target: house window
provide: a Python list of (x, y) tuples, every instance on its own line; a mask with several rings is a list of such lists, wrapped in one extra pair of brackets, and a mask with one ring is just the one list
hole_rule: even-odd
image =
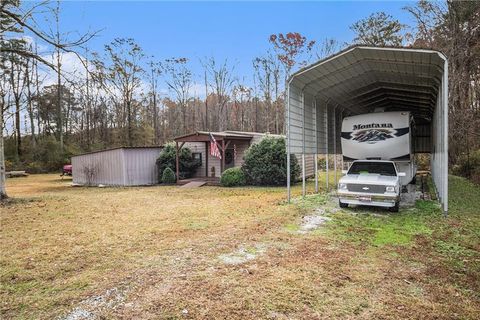
[(202, 162), (202, 153), (192, 153), (192, 156), (194, 160), (200, 160), (198, 161)]

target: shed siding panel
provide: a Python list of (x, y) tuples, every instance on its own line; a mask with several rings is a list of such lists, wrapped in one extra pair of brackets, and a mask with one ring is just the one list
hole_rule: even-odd
[[(73, 183), (85, 185), (87, 184), (96, 185), (102, 184), (116, 186), (124, 185), (124, 156), (123, 149), (114, 149), (116, 150), (111, 150), (76, 156), (72, 157), (72, 169)], [(87, 171), (93, 169), (95, 172), (91, 179), (88, 178)]]
[(136, 148), (134, 149), (124, 149), (126, 177), (125, 185), (129, 186), (142, 185), (152, 185), (158, 183), (158, 173), (156, 165), (156, 160), (160, 154), (161, 148)]

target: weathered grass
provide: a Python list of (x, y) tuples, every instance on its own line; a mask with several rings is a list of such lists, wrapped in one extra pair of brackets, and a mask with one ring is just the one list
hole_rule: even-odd
[[(451, 178), (451, 215), (445, 219), (435, 204), (427, 201), (418, 202), (415, 208), (392, 215), (380, 210), (352, 209), (331, 213), (332, 220), (317, 232), (301, 235), (296, 232), (302, 216), (319, 206), (330, 206), (327, 195), (307, 196), (306, 200), (286, 205), (284, 188), (217, 188), (179, 189), (174, 186), (135, 188), (73, 188), (54, 175), (40, 175), (22, 179), (8, 179), (8, 191), (16, 200), (1, 208), (1, 318), (50, 318), (65, 315), (84, 299), (100, 295), (113, 288), (121, 288), (126, 300), (114, 308), (100, 310), (97, 316), (108, 318), (214, 319), (219, 318), (243, 319), (332, 318), (344, 319), (453, 318), (474, 319), (480, 310), (479, 295), (479, 189), (460, 178)], [(220, 256), (238, 252), (239, 248), (257, 257), (242, 264), (230, 265), (222, 263)], [(302, 189), (296, 185), (292, 193), (297, 200)], [(313, 192), (313, 182), (308, 182), (308, 190)]]

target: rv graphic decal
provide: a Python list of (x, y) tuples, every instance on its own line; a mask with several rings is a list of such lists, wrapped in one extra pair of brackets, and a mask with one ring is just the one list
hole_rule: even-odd
[[(353, 129), (361, 127), (364, 130), (358, 130), (354, 132), (342, 132), (341, 137), (348, 140), (353, 140), (357, 141), (361, 143), (365, 142), (369, 144), (372, 144), (389, 139), (402, 136), (409, 132), (409, 128), (389, 129), (386, 128), (384, 129), (379, 126), (371, 129), (364, 129), (364, 127), (369, 127), (373, 125), (379, 125), (377, 124), (372, 124), (370, 125), (355, 125)], [(390, 124), (381, 124), (384, 125), (392, 125)]]
[(372, 129), (368, 130), (362, 130), (358, 131), (353, 134), (353, 140), (355, 140), (359, 142), (366, 142), (370, 144), (389, 139), (394, 137), (393, 132), (393, 130), (385, 129)]

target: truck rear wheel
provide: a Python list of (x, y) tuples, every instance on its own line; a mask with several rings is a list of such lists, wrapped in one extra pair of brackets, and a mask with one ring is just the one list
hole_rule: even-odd
[(399, 201), (397, 201), (394, 206), (389, 208), (389, 211), (392, 212), (399, 212)]
[(348, 207), (348, 203), (342, 203), (339, 199), (339, 207), (342, 208), (347, 208)]

